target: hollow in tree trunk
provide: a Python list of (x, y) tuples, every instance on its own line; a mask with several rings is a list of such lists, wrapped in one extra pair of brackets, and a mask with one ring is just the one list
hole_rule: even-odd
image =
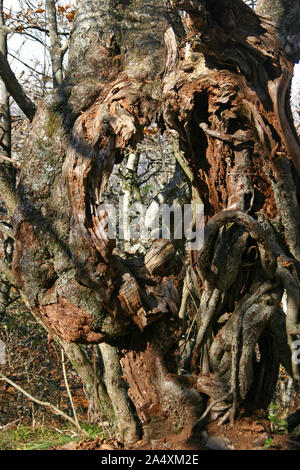
[[(298, 313), (300, 244), (299, 196), (300, 152), (289, 109), (289, 89), (294, 63), (299, 57), (298, 43), (291, 49), (284, 41), (287, 25), (257, 14), (240, 0), (104, 1), (79, 1), (70, 47), (69, 64), (65, 80), (39, 106), (24, 151), (24, 162), (18, 185), (18, 203), (13, 216), (15, 235), (13, 270), (19, 287), (35, 314), (53, 333), (67, 342), (89, 344), (108, 343), (114, 352), (118, 351), (129, 398), (143, 429), (145, 437), (152, 438), (163, 432), (176, 431), (207, 416), (233, 421), (241, 408), (266, 408), (272, 396), (280, 362), (298, 380), (298, 367), (290, 361), (293, 343), (300, 331)], [(106, 215), (102, 208), (107, 182), (114, 166), (142, 139), (143, 129), (155, 123), (177, 146), (178, 159), (190, 181), (193, 197), (203, 204), (206, 223), (204, 245), (199, 251), (180, 250), (171, 240), (155, 240), (144, 256), (119, 256), (114, 250), (114, 241), (107, 237)], [(289, 297), (286, 319), (280, 306), (284, 289)], [(297, 17), (299, 8), (282, 1), (291, 16)], [(186, 307), (180, 310), (182, 295)]]

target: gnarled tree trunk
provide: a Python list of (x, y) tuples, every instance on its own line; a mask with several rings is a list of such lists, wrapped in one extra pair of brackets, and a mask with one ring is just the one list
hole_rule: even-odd
[[(298, 380), (298, 367), (290, 362), (292, 343), (300, 332), (298, 315), (299, 297), (298, 264), (300, 260), (299, 229), (299, 193), (300, 155), (298, 142), (289, 113), (288, 94), (294, 61), (299, 58), (299, 48), (283, 45), (285, 27), (279, 17), (275, 21), (258, 15), (240, 0), (154, 0), (146, 2), (138, 0), (79, 1), (71, 41), (68, 70), (65, 80), (39, 105), (24, 152), (24, 162), (18, 185), (18, 201), (13, 216), (15, 245), (12, 269), (19, 287), (31, 308), (52, 334), (70, 343), (96, 344), (108, 342), (119, 354), (128, 393), (147, 437), (158, 435), (164, 427), (174, 431), (196, 422), (204, 413), (234, 419), (240, 407), (266, 407), (272, 397), (280, 360)], [(193, 197), (203, 202), (206, 221), (204, 245), (200, 251), (183, 252), (167, 240), (156, 240), (144, 256), (125, 258), (114, 253), (114, 241), (108, 238), (105, 214), (102, 209), (107, 181), (115, 164), (142, 139), (143, 129), (155, 123), (177, 143), (180, 161), (193, 189)], [(178, 315), (185, 276), (189, 294), (184, 312)], [(180, 347), (184, 337), (188, 346), (185, 350), (185, 375), (180, 374)], [(284, 288), (288, 296), (288, 312), (285, 320), (281, 305)], [(280, 2), (299, 16), (298, 7)], [(177, 10), (184, 10), (187, 14), (181, 17)], [(191, 319), (191, 304), (196, 317)]]

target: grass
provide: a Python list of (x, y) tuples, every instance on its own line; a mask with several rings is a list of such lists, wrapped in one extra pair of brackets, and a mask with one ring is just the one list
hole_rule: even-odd
[[(70, 442), (83, 440), (83, 437), (74, 432), (71, 427), (60, 430), (47, 426), (32, 428), (34, 427), (20, 424), (16, 427), (6, 430), (0, 431), (0, 450), (48, 450), (66, 444)], [(97, 425), (92, 425), (84, 423), (81, 425), (88, 433), (88, 437), (85, 438), (95, 439), (101, 437), (105, 437), (102, 429)]]
[(268, 438), (264, 443), (264, 447), (267, 451), (268, 450), (272, 447), (273, 441), (273, 439), (272, 438)]
[(270, 421), (271, 427), (271, 431), (274, 433), (278, 433), (282, 434), (287, 432), (287, 424), (286, 420), (281, 417), (278, 413), (278, 405), (276, 405), (273, 401), (270, 405), (268, 415), (268, 420)]

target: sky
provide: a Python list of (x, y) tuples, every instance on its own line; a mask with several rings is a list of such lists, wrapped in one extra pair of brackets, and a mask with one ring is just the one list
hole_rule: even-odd
[(295, 99), (298, 93), (299, 96), (300, 92), (300, 63), (298, 63), (294, 68), (294, 75), (292, 85), (292, 91), (291, 93), (292, 101), (294, 97)]
[[(8, 40), (9, 52), (15, 56), (17, 56), (26, 64), (41, 71), (42, 71), (42, 65), (44, 58), (45, 51), (42, 45), (35, 40), (27, 37), (25, 42), (22, 34), (15, 34)], [(21, 10), (20, 4), (19, 0), (4, 0), (4, 6), (6, 11), (12, 10), (15, 13)], [(13, 69), (17, 76), (27, 69), (17, 60), (10, 56), (9, 61)], [(31, 0), (32, 4), (36, 5), (36, 9), (45, 7), (42, 5), (46, 1), (36, 0)], [(59, 5), (76, 4), (76, 0), (60, 0)], [(50, 61), (48, 56), (47, 60), (50, 68)]]

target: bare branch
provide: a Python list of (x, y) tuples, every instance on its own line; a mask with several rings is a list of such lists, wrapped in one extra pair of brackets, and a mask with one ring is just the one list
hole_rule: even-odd
[(61, 353), (62, 367), (64, 379), (67, 391), (71, 405), (75, 421), (77, 423), (77, 427), (80, 426), (79, 423), (76, 411), (73, 400), (69, 385), (67, 377), (66, 369), (65, 364), (65, 357), (64, 350), (65, 349), (61, 348)]
[(65, 55), (65, 54), (67, 51), (69, 46), (70, 40), (69, 36), (65, 41), (60, 50), (63, 55)]
[(29, 393), (22, 388), (3, 374), (0, 371), (0, 379), (4, 380), (31, 400), (40, 405), (43, 406), (50, 408), (56, 415), (60, 416), (66, 420), (70, 422), (79, 429), (80, 432), (87, 435), (86, 431), (85, 431), (80, 427), (79, 423), (52, 404), (51, 403), (42, 401), (34, 397)]
[(0, 153), (0, 158), (10, 163), (18, 168), (20, 168), (21, 164), (18, 162), (12, 159), (5, 156)]
[(28, 118), (31, 122), (33, 120), (36, 110), (36, 106), (25, 93), (22, 87), (17, 79), (8, 62), (4, 55), (0, 51), (0, 75), (5, 84), (5, 86), (20, 108)]
[[(27, 63), (26, 63), (23, 61), (18, 57), (10, 52), (8, 52), (8, 55), (12, 57), (15, 61), (16, 60), (33, 72), (39, 75), (44, 76), (45, 76), (45, 74), (36, 69), (32, 67)], [(50, 78), (50, 77), (46, 75), (46, 78)]]
[(57, 22), (55, 2), (54, 0), (46, 0), (46, 7), (48, 20), (49, 24), (50, 42), (50, 53), (52, 65), (53, 81), (54, 88), (61, 84), (63, 80), (62, 71), (62, 61), (63, 55), (66, 50), (61, 48), (60, 40), (58, 31)]

